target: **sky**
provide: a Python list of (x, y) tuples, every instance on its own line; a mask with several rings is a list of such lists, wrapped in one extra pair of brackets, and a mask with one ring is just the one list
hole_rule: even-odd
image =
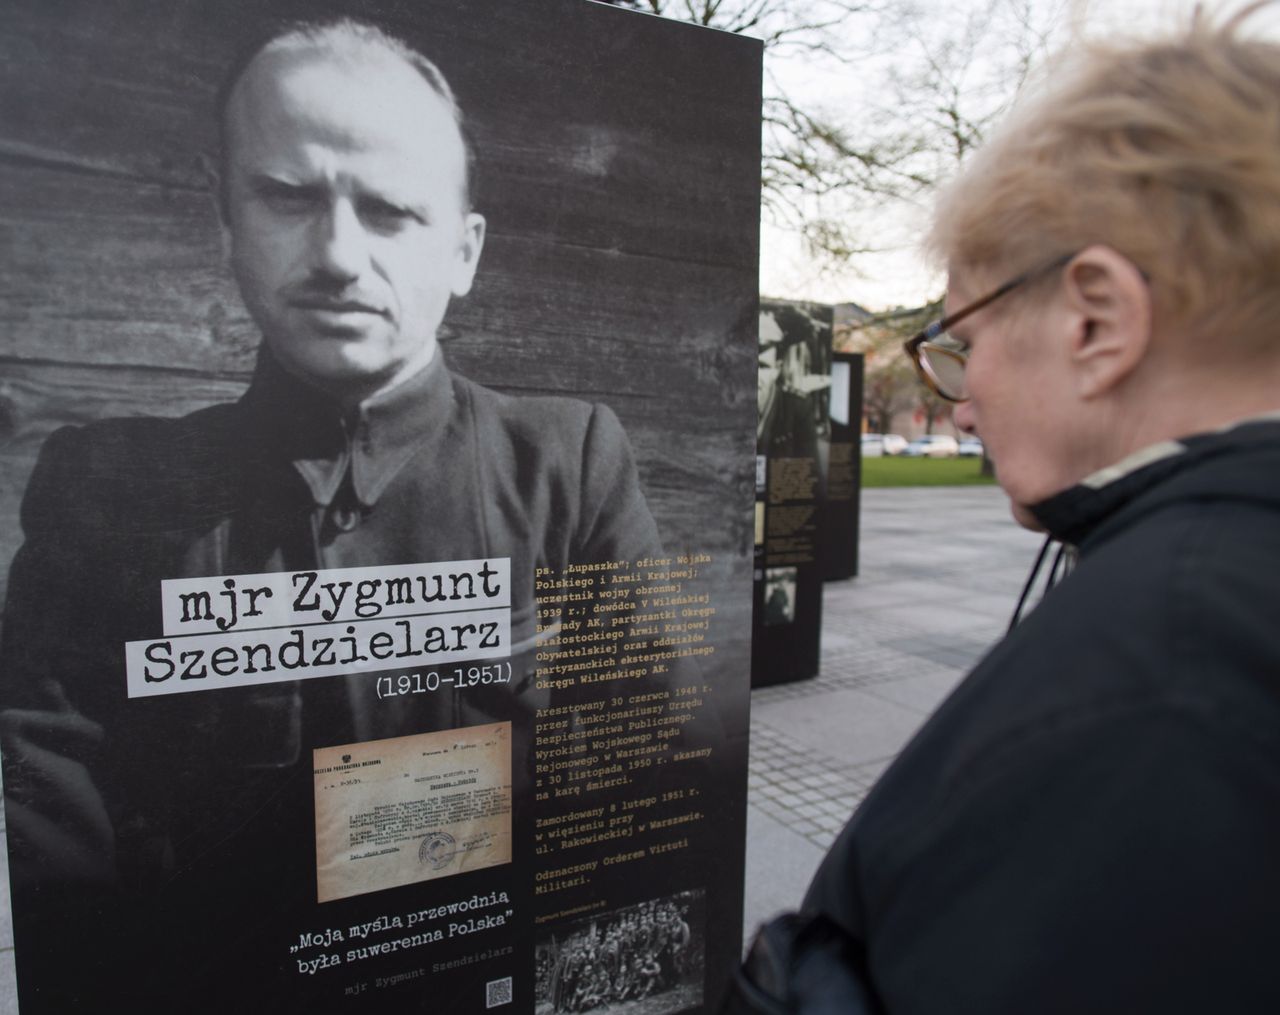
[[(805, 254), (798, 237), (766, 222), (762, 223), (760, 292), (765, 296), (833, 303), (854, 302), (874, 312), (901, 306), (917, 306), (941, 295), (946, 281), (942, 273), (926, 263), (919, 252), (917, 239), (927, 228), (929, 208), (926, 202), (916, 207), (900, 206), (863, 225), (860, 235), (871, 236), (880, 251), (859, 257), (852, 267), (838, 271), (824, 268)], [(869, 83), (878, 81), (883, 66), (823, 65), (810, 59), (781, 61), (772, 68), (791, 96), (856, 122), (856, 116), (843, 111), (858, 109)], [(1087, 35), (1120, 32), (1140, 35), (1187, 22), (1195, 0), (1067, 0), (1068, 27), (1060, 38), (1067, 39), (1071, 30), (1081, 30)], [(1261, 14), (1254, 23), (1268, 35), (1280, 36), (1280, 6)], [(1209, 11), (1237, 10), (1241, 3), (1209, 0), (1202, 5)], [(926, 9), (945, 0), (922, 0)], [(904, 54), (894, 53), (890, 59), (902, 59)], [(1054, 0), (1032, 0), (1047, 5)]]

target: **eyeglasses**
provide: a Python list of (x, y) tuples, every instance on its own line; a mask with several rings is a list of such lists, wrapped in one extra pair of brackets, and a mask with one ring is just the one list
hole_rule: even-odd
[(1076, 254), (1070, 253), (1019, 275), (1003, 284), (996, 289), (952, 314), (935, 321), (903, 345), (922, 381), (941, 398), (958, 403), (969, 399), (964, 376), (968, 355), (967, 345), (948, 334), (949, 329), (972, 314), (1034, 278), (1066, 265)]

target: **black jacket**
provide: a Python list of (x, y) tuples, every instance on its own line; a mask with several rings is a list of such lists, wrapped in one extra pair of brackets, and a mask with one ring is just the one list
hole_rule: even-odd
[(1052, 534), (1079, 547), (1079, 565), (959, 686), (892, 765), (837, 840), (813, 881), (804, 907), (827, 914), (854, 939), (871, 991), (890, 1015), (1280, 1012), (1280, 977), (1274, 972), (1280, 908), (1280, 422), (1261, 421), (1160, 446), (1041, 505), (1035, 511)]

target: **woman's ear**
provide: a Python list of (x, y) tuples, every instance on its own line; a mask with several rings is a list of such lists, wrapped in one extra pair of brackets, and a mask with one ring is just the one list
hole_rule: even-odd
[(1152, 310), (1150, 290), (1142, 272), (1127, 258), (1110, 247), (1094, 245), (1084, 249), (1069, 261), (1063, 273), (1063, 291), (1072, 326), (1068, 355), (1075, 376), (1078, 393), (1082, 399), (1092, 399), (1109, 392), (1133, 373), (1149, 350), (1151, 339)]

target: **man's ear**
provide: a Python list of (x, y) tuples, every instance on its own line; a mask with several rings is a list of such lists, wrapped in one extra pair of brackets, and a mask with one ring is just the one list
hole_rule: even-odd
[(1094, 245), (1084, 249), (1071, 260), (1064, 270), (1063, 287), (1067, 305), (1073, 319), (1070, 354), (1080, 398), (1089, 399), (1107, 393), (1133, 373), (1150, 349), (1152, 314), (1150, 290), (1141, 272), (1134, 263), (1110, 247)]
[(463, 230), (454, 264), (451, 292), (456, 296), (463, 296), (470, 291), (484, 243), (486, 227), (486, 221), (483, 215), (472, 212), (464, 217)]

